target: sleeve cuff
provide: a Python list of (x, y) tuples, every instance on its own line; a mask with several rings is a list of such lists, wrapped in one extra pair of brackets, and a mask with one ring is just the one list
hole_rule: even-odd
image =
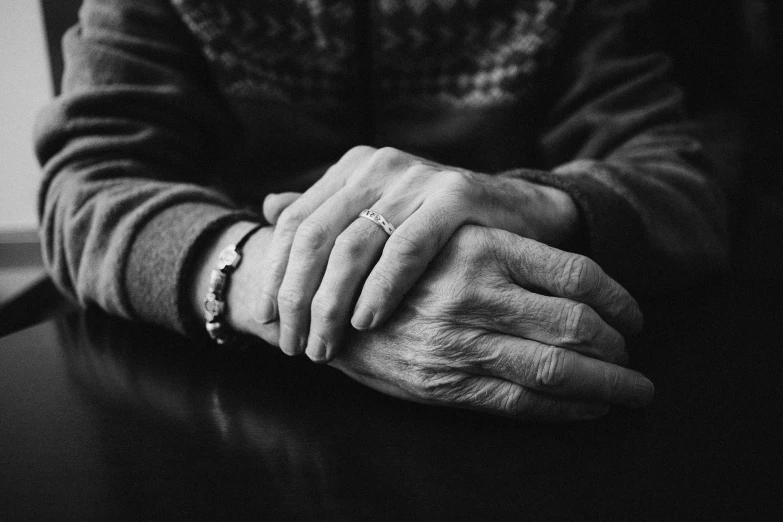
[(197, 321), (189, 307), (189, 290), (185, 276), (192, 271), (195, 255), (203, 244), (215, 233), (242, 219), (260, 219), (256, 215), (246, 211), (239, 211), (208, 203), (183, 203), (171, 207), (155, 215), (136, 236), (125, 269), (125, 286), (129, 303), (136, 319), (161, 325), (187, 335), (194, 335), (204, 327)]

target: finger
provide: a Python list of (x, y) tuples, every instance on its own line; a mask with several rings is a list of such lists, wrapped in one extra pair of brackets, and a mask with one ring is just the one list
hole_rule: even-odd
[(638, 372), (616, 365), (585, 356), (571, 350), (504, 335), (490, 335), (483, 341), (486, 348), (470, 355), (477, 357), (476, 362), (478, 368), (489, 375), (506, 379), (536, 391), (580, 401), (616, 404), (632, 407), (638, 407), (648, 404), (654, 396), (654, 386), (648, 379)]
[(263, 205), (263, 215), (267, 222), (272, 225), (276, 224), (279, 217), (283, 210), (284, 210), (300, 197), (302, 193), (294, 192), (284, 192), (286, 193), (268, 194), (264, 200)]
[(366, 163), (367, 158), (371, 157), (375, 149), (361, 146), (352, 148), (297, 200), (282, 211), (277, 220), (271, 246), (268, 253), (265, 276), (255, 316), (260, 323), (268, 323), (278, 319), (277, 298), (279, 289), (284, 277), (293, 240), (300, 224), (325, 201), (345, 185), (345, 181), (349, 174)]
[(323, 177), (294, 202), (284, 209), (278, 217), (273, 234), (272, 241), (266, 257), (265, 272), (256, 311), (256, 319), (262, 323), (269, 323), (278, 319), (277, 298), (279, 288), (284, 276), (292, 243), (299, 225), (319, 206), (343, 185), (340, 179)]
[(537, 421), (571, 422), (596, 419), (608, 413), (610, 406), (605, 403), (574, 400), (548, 395), (504, 379), (486, 376), (474, 376), (467, 380), (457, 397), (454, 405), (463, 408), (511, 417), (522, 420)]
[(370, 270), (377, 261), (388, 238), (385, 231), (369, 220), (361, 218), (355, 220), (335, 241), (322, 281), (312, 301), (310, 332), (306, 353), (313, 360), (319, 362), (327, 362), (333, 359), (339, 348), (348, 319), (353, 308), (354, 298)]
[(521, 286), (541, 289), (552, 295), (587, 304), (592, 308), (608, 323), (624, 335), (632, 335), (641, 331), (643, 324), (643, 317), (637, 302), (624, 288), (605, 273), (595, 262), (584, 256), (556, 249), (529, 239), (514, 236), (507, 252), (509, 261), (507, 265), (513, 280)]
[[(311, 330), (307, 351), (309, 357), (320, 362), (327, 362), (333, 358), (339, 345), (347, 320), (350, 316), (356, 294), (380, 256), (385, 244), (389, 238), (387, 228), (378, 221), (359, 216), (336, 240), (327, 267), (311, 308)], [(398, 195), (384, 195), (371, 209), (378, 214), (377, 218), (398, 223), (403, 222), (419, 208), (420, 200), (414, 197), (402, 198)], [(353, 315), (353, 323), (359, 329), (363, 329), (370, 318), (362, 318), (361, 310)]]
[(540, 295), (517, 287), (512, 287), (507, 290), (494, 288), (483, 295), (478, 293), (465, 297), (471, 301), (461, 308), (461, 321), (482, 329), (569, 349), (597, 359), (618, 364), (627, 364), (627, 356), (624, 337), (610, 326), (589, 306), (566, 299)]
[(278, 298), (279, 316), (281, 332), (280, 344), (283, 351), (290, 354), (303, 353), (307, 344), (310, 322), (310, 311), (313, 298), (321, 282), (336, 238), (351, 224), (373, 196), (354, 187), (344, 187), (312, 212), (310, 216), (301, 223), (295, 234), (284, 276), (279, 289)]
[[(468, 218), (460, 207), (444, 201), (431, 200), (410, 215), (394, 232), (385, 245), (380, 259), (368, 276), (357, 303), (352, 320), (354, 327), (361, 330), (380, 326), (393, 313), (405, 294), (421, 276), (430, 262), (454, 233)], [(384, 202), (379, 200), (378, 207), (384, 207)]]
[(443, 374), (444, 380), (451, 381), (451, 386), (435, 389), (412, 385), (402, 386), (390, 380), (383, 380), (373, 377), (371, 372), (357, 371), (351, 363), (341, 360), (341, 356), (334, 360), (331, 364), (358, 382), (391, 396), (410, 401), (437, 406), (449, 406), (472, 410), (524, 420), (566, 422), (596, 419), (606, 414), (609, 410), (609, 404), (583, 402), (549, 395), (527, 388), (512, 381), (492, 376), (456, 374)]

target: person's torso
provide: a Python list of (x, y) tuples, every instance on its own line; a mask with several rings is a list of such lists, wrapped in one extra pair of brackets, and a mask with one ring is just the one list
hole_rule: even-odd
[(439, 161), (486, 172), (531, 166), (531, 118), (553, 53), (573, 6), (574, 0), (278, 0), (171, 0), (201, 45), (215, 75), (216, 82), (233, 107), (245, 131), (249, 148), (244, 161), (258, 162), (281, 175), (333, 160), (352, 146), (360, 144), (395, 147)]

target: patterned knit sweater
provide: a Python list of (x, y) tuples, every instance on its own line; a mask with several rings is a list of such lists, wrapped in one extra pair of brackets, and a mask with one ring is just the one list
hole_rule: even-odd
[(521, 177), (568, 191), (584, 216), (585, 251), (631, 291), (659, 290), (685, 284), (721, 266), (727, 257), (723, 199), (702, 164), (700, 145), (684, 118), (680, 91), (670, 82), (668, 62), (645, 47), (644, 1), (609, 0), (85, 0), (78, 24), (63, 39), (66, 64), (62, 95), (42, 111), (36, 131), (37, 151), (45, 173), (40, 202), (42, 243), (48, 269), (61, 290), (86, 305), (95, 304), (112, 313), (158, 323), (184, 331), (200, 329), (188, 310), (188, 283), (194, 257), (211, 236), (238, 219), (255, 218), (265, 193), (304, 189), (353, 145), (391, 146), (438, 161), (484, 173)]

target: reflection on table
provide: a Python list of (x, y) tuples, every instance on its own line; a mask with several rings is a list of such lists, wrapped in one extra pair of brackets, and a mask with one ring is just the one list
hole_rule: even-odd
[[(217, 350), (145, 325), (133, 324), (94, 312), (74, 312), (50, 302), (50, 293), (26, 296), (26, 302), (55, 309), (54, 318), (0, 339), (0, 512), (8, 519), (248, 518), (326, 520), (381, 519), (492, 519), (729, 517), (780, 513), (778, 457), (783, 436), (783, 405), (781, 398), (780, 304), (762, 307), (759, 300), (781, 280), (773, 262), (780, 248), (750, 235), (751, 242), (731, 277), (678, 295), (642, 303), (648, 323), (644, 334), (629, 343), (633, 364), (657, 384), (655, 403), (640, 411), (616, 409), (600, 421), (562, 425), (527, 424), (470, 412), (417, 405), (387, 397), (355, 383), (333, 369), (283, 355), (263, 344), (244, 351)], [(755, 225), (750, 231), (774, 230)]]

